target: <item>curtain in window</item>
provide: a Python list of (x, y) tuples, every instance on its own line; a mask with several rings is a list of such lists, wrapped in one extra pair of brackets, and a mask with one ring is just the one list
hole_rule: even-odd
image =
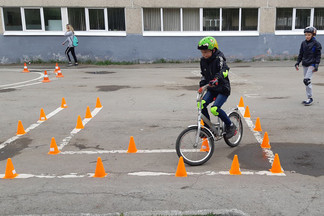
[(239, 9), (222, 9), (222, 30), (225, 31), (238, 31), (239, 29)]
[(85, 9), (83, 8), (68, 8), (68, 16), (69, 24), (71, 24), (74, 28), (74, 30), (79, 31), (84, 31), (86, 30), (85, 17)]
[(163, 21), (164, 31), (180, 31), (180, 9), (163, 9)]
[(242, 31), (247, 30), (257, 30), (258, 22), (258, 9), (254, 8), (248, 8), (250, 9), (244, 8), (242, 8), (241, 28)]
[(183, 30), (186, 31), (199, 31), (200, 29), (200, 24), (199, 19), (200, 21), (199, 13), (199, 9), (192, 9), (184, 8), (183, 11)]
[(277, 8), (276, 23), (276, 30), (292, 30), (292, 17), (293, 9), (291, 8)]
[(103, 9), (89, 9), (89, 16), (90, 30), (105, 30), (105, 26), (104, 11)]
[(203, 12), (203, 31), (219, 31), (220, 25), (220, 9), (217, 8), (213, 9), (205, 9), (204, 7)]
[(125, 31), (125, 19), (124, 8), (109, 8), (107, 9), (108, 13), (108, 25), (109, 31)]
[(143, 9), (144, 27), (144, 31), (161, 31), (161, 20), (160, 9), (158, 8), (145, 8)]
[(314, 27), (315, 27), (319, 30), (324, 30), (324, 8), (315, 8), (314, 13)]
[(310, 25), (310, 19), (311, 13), (311, 9), (296, 9), (296, 16), (295, 25), (295, 29), (303, 29), (308, 26)]

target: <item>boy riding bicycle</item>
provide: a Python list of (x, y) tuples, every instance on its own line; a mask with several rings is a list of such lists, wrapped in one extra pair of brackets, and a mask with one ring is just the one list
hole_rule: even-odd
[(236, 127), (231, 121), (225, 112), (221, 108), (226, 101), (231, 91), (229, 78), (228, 77), (228, 72), (229, 68), (226, 63), (226, 59), (224, 55), (218, 48), (218, 44), (215, 38), (211, 37), (205, 37), (198, 42), (198, 49), (202, 52), (202, 57), (200, 61), (201, 72), (202, 76), (200, 83), (199, 82), (200, 87), (199, 91), (202, 92), (202, 86), (209, 84), (207, 91), (202, 101), (198, 103), (198, 107), (201, 106), (202, 110), (202, 114), (210, 120), (210, 117), (207, 108), (208, 105), (213, 102), (215, 97), (215, 101), (210, 109), (212, 114), (219, 117), (225, 124), (226, 137), (229, 138), (233, 137), (235, 135)]

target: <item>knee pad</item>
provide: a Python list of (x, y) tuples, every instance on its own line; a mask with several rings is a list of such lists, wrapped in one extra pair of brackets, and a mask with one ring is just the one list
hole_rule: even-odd
[(311, 79), (307, 78), (306, 77), (303, 81), (306, 87), (307, 86), (311, 84)]
[(217, 112), (218, 108), (217, 106), (213, 106), (212, 108), (211, 106), (211, 113), (216, 116), (220, 115), (219, 114), (219, 112)]
[(198, 110), (201, 106), (201, 109), (204, 109), (204, 104), (207, 102), (204, 100), (200, 101), (202, 102), (197, 102), (197, 104)]

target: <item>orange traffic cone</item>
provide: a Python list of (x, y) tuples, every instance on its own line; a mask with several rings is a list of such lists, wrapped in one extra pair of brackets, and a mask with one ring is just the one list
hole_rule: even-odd
[(93, 177), (100, 178), (102, 178), (106, 176), (108, 174), (105, 171), (102, 161), (100, 157), (98, 157), (97, 162), (95, 173)]
[(275, 156), (272, 166), (273, 167), (269, 170), (273, 173), (283, 173), (283, 170), (282, 170), (278, 154), (276, 152)]
[(47, 153), (49, 154), (56, 155), (54, 154), (59, 154), (61, 152), (58, 148), (54, 137), (52, 137), (50, 147), (50, 151)]
[(55, 68), (54, 73), (56, 73), (57, 74), (59, 70), (59, 67), (57, 62)]
[(50, 82), (49, 78), (47, 74), (47, 71), (44, 71), (44, 78), (42, 82), (45, 83)]
[(251, 117), (249, 109), (249, 106), (246, 106), (245, 113), (244, 114), (244, 118), (250, 118)]
[(64, 76), (62, 74), (60, 67), (57, 68), (59, 68), (56, 76), (58, 78), (63, 78)]
[(95, 108), (101, 108), (102, 107), (99, 97), (97, 97), (96, 106)]
[(64, 96), (62, 99), (61, 108), (67, 108), (68, 107), (66, 103)]
[(257, 117), (254, 130), (255, 131), (261, 132), (262, 130), (260, 122), (260, 119), (261, 118)]
[(22, 135), (26, 133), (23, 126), (21, 121), (19, 119), (18, 123), (16, 136), (17, 135)]
[(79, 114), (77, 121), (76, 129), (84, 129), (84, 126), (81, 118)]
[(230, 171), (229, 170), (230, 175), (241, 175), (240, 166), (239, 168), (239, 163), (237, 155), (234, 156), (234, 157)]
[(127, 153), (136, 153), (137, 151), (137, 150), (134, 140), (133, 136), (130, 137), (129, 145)]
[(209, 152), (210, 150), (208, 142), (208, 139), (207, 138), (203, 138), (202, 146), (201, 147), (200, 152)]
[(27, 73), (25, 72), (30, 72), (27, 67), (26, 63), (24, 63), (24, 70), (21, 72)]
[(92, 118), (92, 116), (89, 106), (87, 106), (85, 118)]
[(179, 159), (178, 165), (177, 168), (175, 175), (177, 177), (187, 177), (187, 173), (185, 167), (182, 155)]
[(41, 108), (39, 121), (46, 121), (47, 119), (47, 118), (43, 109), (44, 108)]
[(244, 107), (244, 104), (243, 97), (241, 97), (239, 103), (238, 107)]
[(271, 148), (269, 141), (268, 133), (266, 132), (265, 132), (263, 140), (261, 146), (261, 148)]
[(12, 179), (18, 176), (18, 175), (15, 170), (13, 164), (11, 160), (11, 158), (8, 158), (6, 166), (5, 177), (4, 175), (3, 179)]

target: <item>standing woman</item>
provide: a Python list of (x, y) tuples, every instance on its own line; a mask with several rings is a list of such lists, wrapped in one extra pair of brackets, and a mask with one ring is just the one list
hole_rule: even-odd
[(61, 44), (64, 45), (68, 42), (68, 46), (65, 52), (66, 55), (69, 61), (69, 66), (73, 66), (72, 65), (71, 59), (69, 53), (71, 52), (72, 55), (75, 63), (75, 64), (73, 65), (78, 66), (78, 62), (75, 54), (75, 50), (73, 44), (74, 32), (74, 28), (69, 24), (67, 24), (66, 27), (67, 32), (66, 30), (65, 36), (68, 38)]

